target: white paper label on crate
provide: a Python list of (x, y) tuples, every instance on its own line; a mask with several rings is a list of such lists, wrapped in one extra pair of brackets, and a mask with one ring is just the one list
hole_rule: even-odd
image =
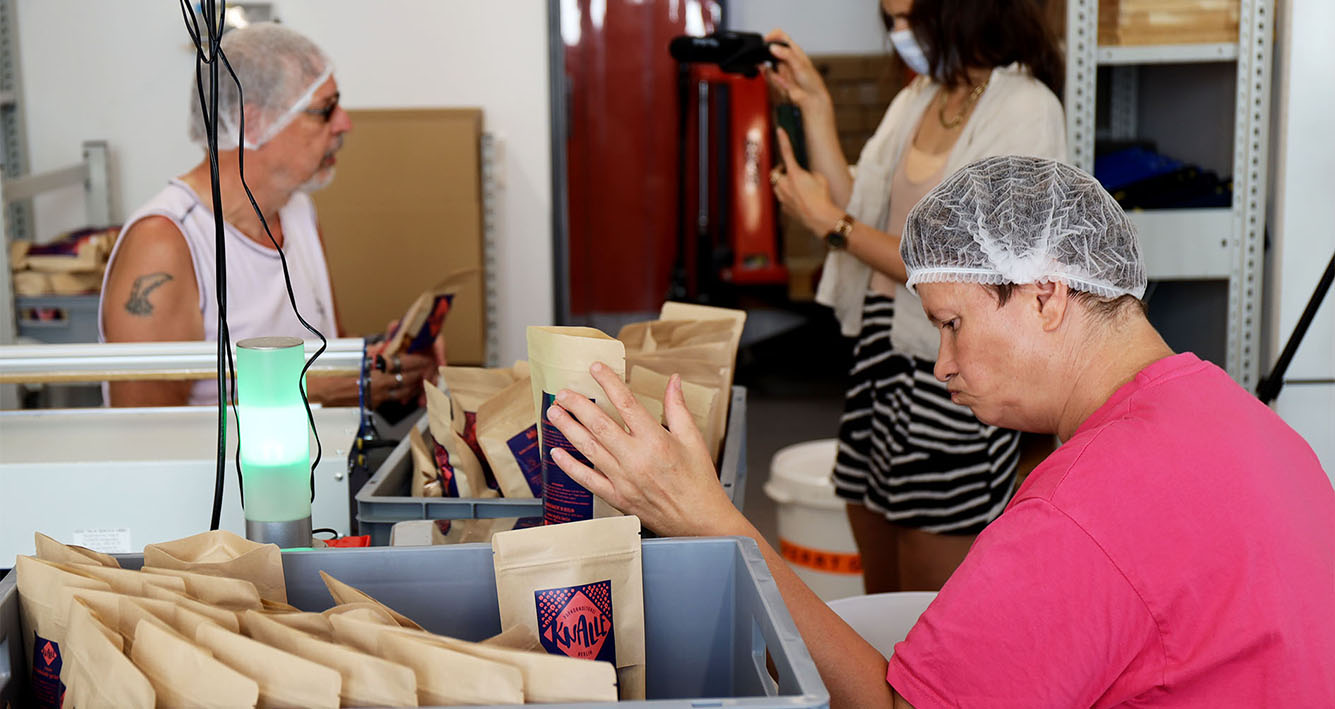
[(131, 541), (131, 534), (129, 528), (95, 528), (91, 529), (77, 529), (72, 532), (72, 544), (85, 547), (98, 552), (110, 554), (123, 553), (130, 553), (134, 551)]

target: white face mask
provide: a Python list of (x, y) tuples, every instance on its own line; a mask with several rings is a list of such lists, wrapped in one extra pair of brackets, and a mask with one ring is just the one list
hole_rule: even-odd
[(896, 52), (909, 68), (918, 74), (932, 78), (931, 68), (923, 51), (911, 29), (893, 30), (889, 35), (892, 44)]

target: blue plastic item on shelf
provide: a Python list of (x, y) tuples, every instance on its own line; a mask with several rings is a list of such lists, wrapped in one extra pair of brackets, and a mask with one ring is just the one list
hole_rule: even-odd
[(1143, 180), (1173, 172), (1187, 166), (1182, 162), (1142, 147), (1132, 147), (1097, 156), (1094, 165), (1094, 175), (1105, 188), (1111, 192)]

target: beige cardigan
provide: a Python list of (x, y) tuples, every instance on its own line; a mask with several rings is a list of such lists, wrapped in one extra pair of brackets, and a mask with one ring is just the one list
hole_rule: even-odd
[[(1065, 120), (1059, 100), (1045, 85), (1033, 78), (1025, 67), (1015, 64), (994, 69), (988, 85), (946, 161), (946, 176), (974, 161), (990, 156), (1016, 154), (1066, 160)], [(859, 157), (852, 193), (846, 209), (856, 220), (886, 232), (891, 180), (902, 153), (940, 86), (920, 76), (895, 97), (879, 126)], [(845, 336), (858, 336), (862, 325), (862, 306), (872, 273), (870, 266), (843, 250), (830, 250), (827, 256), (815, 300), (834, 309)], [(896, 350), (925, 359), (936, 359), (939, 339), (926, 317), (916, 296), (898, 283), (892, 339)]]

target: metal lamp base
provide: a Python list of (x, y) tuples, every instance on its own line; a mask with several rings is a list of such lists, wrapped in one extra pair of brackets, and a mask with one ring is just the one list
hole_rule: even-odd
[(274, 543), (281, 549), (298, 548), (307, 548), (312, 546), (312, 518), (308, 516), (302, 519), (278, 522), (264, 522), (247, 519), (245, 522), (246, 538), (259, 543)]

